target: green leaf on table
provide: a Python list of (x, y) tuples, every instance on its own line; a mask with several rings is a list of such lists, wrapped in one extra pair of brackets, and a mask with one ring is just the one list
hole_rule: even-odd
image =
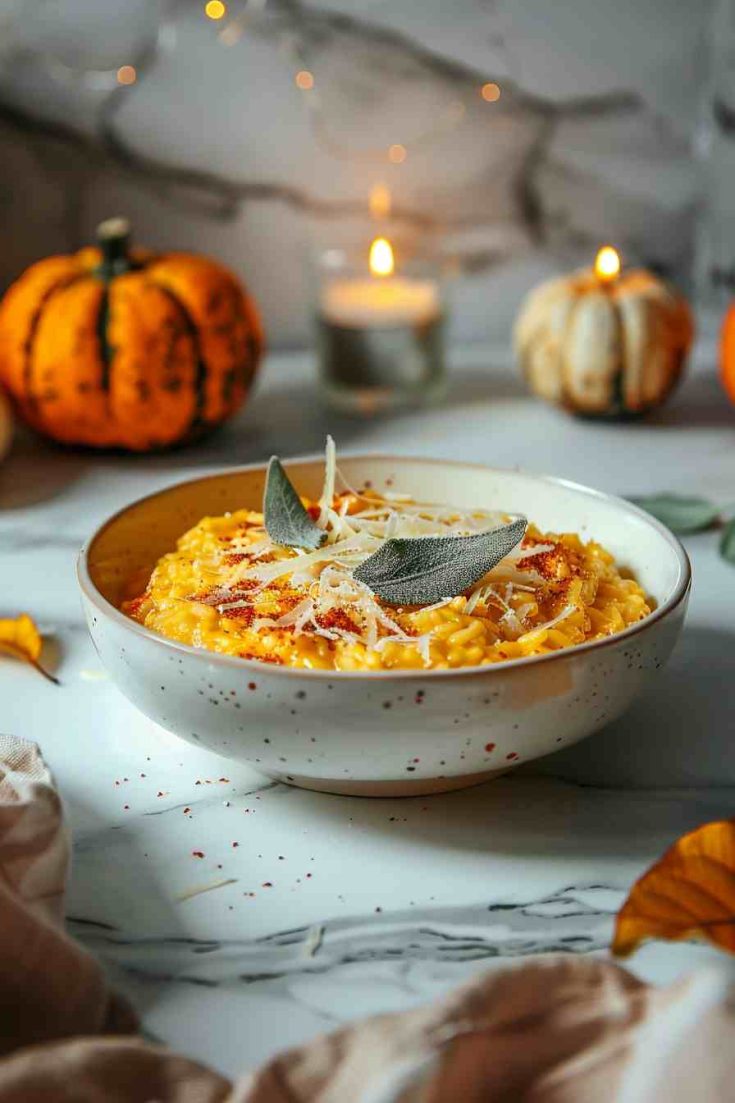
[(665, 525), (673, 532), (679, 534), (695, 533), (710, 528), (720, 516), (718, 507), (704, 498), (684, 496), (666, 493), (640, 497), (630, 497), (630, 501), (645, 510)]
[(511, 552), (523, 538), (527, 524), (524, 517), (491, 531), (469, 536), (434, 536), (390, 539), (354, 570), (354, 578), (368, 586), (374, 593), (391, 605), (429, 605), (461, 594), (481, 578)]
[(315, 549), (321, 546), (327, 538), (327, 533), (317, 525), (305, 508), (278, 458), (273, 456), (269, 463), (265, 485), (263, 510), (265, 528), (272, 541), (280, 545), (311, 549)]
[(719, 548), (721, 556), (729, 563), (735, 564), (735, 518), (732, 518), (725, 526), (721, 536)]

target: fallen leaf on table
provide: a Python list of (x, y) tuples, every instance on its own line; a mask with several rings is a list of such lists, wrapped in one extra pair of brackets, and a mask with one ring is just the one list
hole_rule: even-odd
[(613, 953), (622, 956), (632, 953), (644, 939), (655, 938), (677, 940), (698, 936), (731, 953), (735, 953), (735, 819), (707, 823), (679, 839), (634, 885), (617, 917), (612, 947)]
[(29, 663), (40, 673), (49, 680), (58, 685), (58, 680), (41, 666), (39, 660), (43, 644), (41, 635), (31, 617), (26, 614), (22, 614), (15, 618), (0, 618), (0, 651)]
[(703, 531), (713, 526), (719, 515), (718, 507), (704, 498), (662, 493), (641, 497), (632, 497), (628, 500), (645, 510), (668, 527), (672, 531), (679, 534), (688, 534)]
[(720, 554), (727, 562), (735, 564), (735, 519), (731, 519), (725, 526), (720, 539)]

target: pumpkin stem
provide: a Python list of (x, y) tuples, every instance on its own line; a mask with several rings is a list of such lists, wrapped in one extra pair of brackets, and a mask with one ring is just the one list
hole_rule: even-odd
[(101, 263), (98, 270), (99, 274), (104, 280), (108, 280), (127, 271), (132, 267), (129, 255), (129, 247), (131, 232), (130, 222), (126, 218), (116, 217), (104, 221), (97, 227), (97, 239), (102, 255)]

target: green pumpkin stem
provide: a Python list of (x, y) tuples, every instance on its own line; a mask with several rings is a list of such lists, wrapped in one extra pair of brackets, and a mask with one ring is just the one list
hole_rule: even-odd
[(129, 253), (131, 226), (127, 219), (119, 217), (104, 220), (97, 228), (97, 239), (102, 255), (101, 262), (98, 269), (98, 273), (105, 282), (132, 269), (132, 263)]

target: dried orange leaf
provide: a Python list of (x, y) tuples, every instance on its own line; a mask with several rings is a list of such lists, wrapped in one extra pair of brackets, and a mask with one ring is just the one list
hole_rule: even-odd
[(0, 651), (29, 663), (45, 677), (58, 685), (58, 680), (41, 666), (39, 660), (43, 644), (41, 636), (32, 618), (26, 614), (22, 614), (15, 618), (0, 618)]
[(679, 839), (634, 885), (616, 920), (612, 949), (615, 954), (624, 956), (634, 951), (643, 940), (651, 938), (678, 940), (699, 936), (735, 954), (735, 819), (707, 823)]

